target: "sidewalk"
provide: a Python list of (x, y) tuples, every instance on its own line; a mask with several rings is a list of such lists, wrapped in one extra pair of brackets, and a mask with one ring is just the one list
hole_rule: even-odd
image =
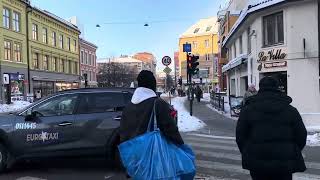
[[(199, 133), (208, 134), (212, 135), (221, 136), (230, 136), (234, 137), (235, 135), (236, 121), (223, 115), (220, 113), (213, 110), (208, 107), (207, 108), (207, 104), (211, 104), (210, 103), (206, 101), (201, 101), (199, 104), (196, 100), (193, 103), (193, 115), (208, 125), (204, 128), (196, 132)], [(185, 107), (189, 112), (189, 101), (185, 101), (184, 103)]]

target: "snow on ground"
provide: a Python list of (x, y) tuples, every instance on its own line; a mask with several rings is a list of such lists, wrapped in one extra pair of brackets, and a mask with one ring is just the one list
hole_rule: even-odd
[(18, 111), (30, 105), (32, 103), (30, 103), (26, 101), (14, 101), (13, 103), (8, 105), (9, 104), (1, 104), (0, 107), (0, 113), (5, 113), (9, 112)]
[(310, 146), (320, 146), (320, 133), (316, 133), (312, 135), (308, 135), (307, 138), (307, 145)]
[(171, 103), (173, 106), (178, 112), (178, 123), (179, 131), (184, 132), (196, 131), (197, 130), (202, 128), (207, 125), (204, 122), (193, 116), (190, 116), (188, 111), (187, 110), (184, 106), (184, 101), (188, 100), (187, 99), (186, 97), (175, 97), (177, 98), (173, 98)]

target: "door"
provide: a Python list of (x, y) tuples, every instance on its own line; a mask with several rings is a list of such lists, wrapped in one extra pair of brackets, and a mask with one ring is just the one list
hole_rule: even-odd
[(87, 150), (86, 152), (82, 151), (84, 153), (105, 153), (104, 149), (105, 149), (108, 140), (111, 136), (115, 129), (119, 127), (122, 113), (122, 111), (125, 105), (124, 100), (124, 94), (121, 92), (100, 92), (94, 93), (81, 94), (81, 97), (78, 109), (75, 118), (75, 126), (76, 128), (74, 134), (76, 136), (76, 140), (75, 144), (83, 150)]
[[(67, 150), (74, 148), (72, 144), (74, 140), (73, 133), (72, 134), (74, 119), (74, 114), (78, 100), (78, 95), (74, 94), (63, 94), (43, 101), (27, 110), (21, 117), (17, 119), (15, 126), (15, 135), (17, 142), (23, 142), (16, 144), (17, 149), (23, 150), (23, 155), (39, 156), (44, 155), (46, 156), (51, 155), (55, 155), (61, 153), (67, 153)], [(33, 114), (32, 118), (27, 120), (22, 116), (26, 116), (31, 114)]]

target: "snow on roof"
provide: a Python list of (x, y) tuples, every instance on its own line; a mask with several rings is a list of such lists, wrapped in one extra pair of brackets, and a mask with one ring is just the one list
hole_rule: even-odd
[(212, 18), (201, 19), (195, 24), (193, 25), (184, 32), (180, 37), (188, 37), (199, 36), (204, 35), (217, 34), (218, 30), (218, 28), (217, 17), (210, 17)]
[(226, 38), (223, 42), (223, 46), (225, 45), (230, 38), (236, 31), (242, 22), (244, 22), (247, 17), (252, 13), (254, 13), (254, 12), (271, 6), (285, 1), (286, 0), (250, 0), (248, 4), (248, 7), (242, 11), (238, 19), (233, 26), (230, 31), (230, 32)]

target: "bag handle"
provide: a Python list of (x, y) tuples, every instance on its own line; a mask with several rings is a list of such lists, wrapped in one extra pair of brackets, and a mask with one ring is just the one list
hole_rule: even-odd
[(153, 126), (153, 131), (158, 130), (157, 123), (156, 108), (155, 109), (157, 98), (154, 102), (153, 108), (149, 121), (148, 125), (147, 132), (151, 132), (151, 125), (153, 121), (154, 128)]

